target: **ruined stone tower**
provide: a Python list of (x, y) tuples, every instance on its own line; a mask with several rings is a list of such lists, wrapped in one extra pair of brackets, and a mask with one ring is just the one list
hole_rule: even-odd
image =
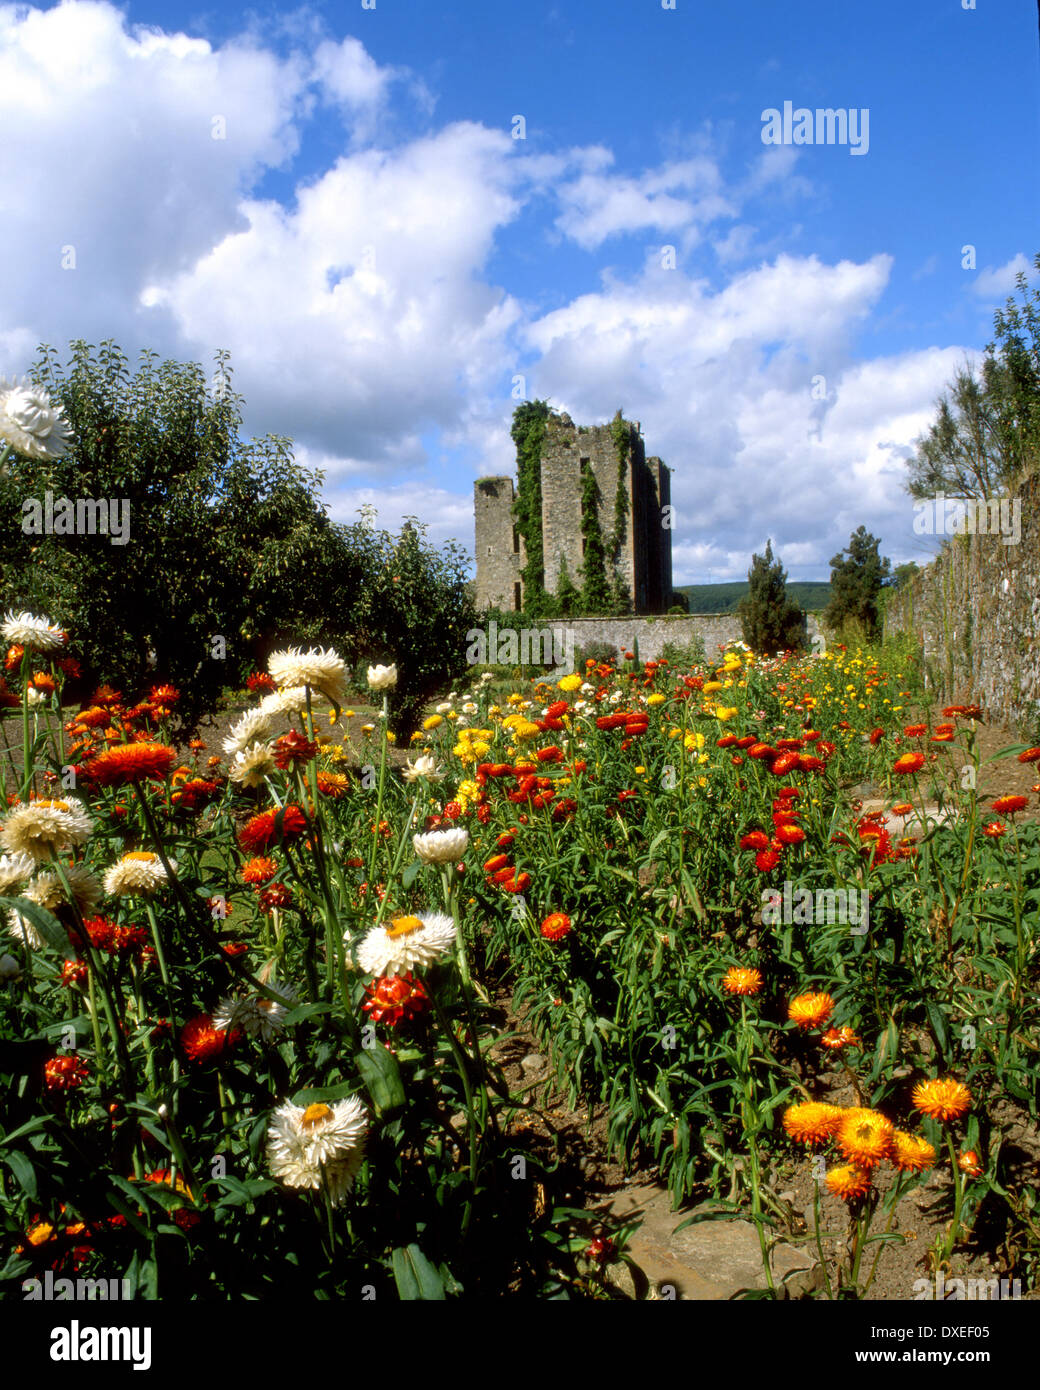
[[(627, 596), (627, 607), (634, 613), (664, 613), (670, 605), (672, 591), (670, 505), (670, 471), (657, 457), (646, 458), (639, 423), (625, 422), (620, 414), (608, 425), (577, 427), (568, 415), (547, 414), (537, 462), (540, 476), (531, 483), (539, 489), (541, 505), (527, 525), (540, 524), (544, 590), (556, 595), (562, 571), (581, 589), (588, 566), (601, 551), (604, 583)], [(524, 571), (529, 558), (517, 513), (517, 495), (512, 477), (498, 476), (477, 480), (474, 490), (476, 539), (476, 602), (479, 609), (494, 607), (513, 612), (525, 606)]]

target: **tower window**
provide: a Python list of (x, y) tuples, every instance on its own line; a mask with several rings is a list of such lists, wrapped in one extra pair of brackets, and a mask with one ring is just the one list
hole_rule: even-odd
[(521, 586), (520, 582), (516, 582), (513, 587), (514, 589), (514, 611), (520, 611), (522, 607)]
[(516, 526), (512, 526), (513, 554), (519, 554), (519, 535)]
[(488, 556), (492, 556), (492, 547), (488, 546), (487, 552)]

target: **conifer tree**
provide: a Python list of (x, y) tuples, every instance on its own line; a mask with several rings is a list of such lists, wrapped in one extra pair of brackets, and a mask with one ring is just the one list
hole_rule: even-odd
[(802, 649), (805, 644), (805, 622), (801, 610), (786, 592), (786, 574), (779, 559), (774, 559), (770, 538), (763, 557), (755, 553), (748, 575), (749, 592), (741, 601), (738, 610), (742, 624), (744, 641), (757, 653)]

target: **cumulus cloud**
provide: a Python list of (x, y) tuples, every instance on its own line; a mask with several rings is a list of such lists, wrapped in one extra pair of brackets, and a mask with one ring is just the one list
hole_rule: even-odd
[[(429, 522), (431, 539), (472, 541), (472, 477), (513, 469), (510, 386), (521, 373), (527, 397), (547, 397), (581, 421), (609, 420), (618, 405), (643, 423), (647, 446), (675, 469), (675, 578), (741, 577), (767, 535), (799, 565), (824, 565), (856, 525), (900, 527), (902, 462), (965, 350), (951, 346), (862, 361), (858, 336), (890, 284), (891, 257), (829, 262), (782, 248), (780, 223), (755, 214), (814, 196), (792, 149), (762, 150), (741, 175), (728, 179), (711, 140), (645, 171), (621, 172), (606, 145), (527, 153), (503, 130), (464, 120), (415, 132), (402, 124), (409, 100), (430, 113), (433, 101), (414, 72), (377, 63), (357, 38), (330, 39), (319, 16), (289, 25), (287, 55), (266, 42), (260, 29), (218, 44), (137, 24), (102, 0), (70, 0), (49, 10), (0, 6), (0, 114), (7, 118), (5, 248), (17, 272), (0, 280), (0, 373), (24, 369), (37, 342), (109, 338), (195, 361), (227, 347), (251, 432), (293, 436), (301, 463), (324, 470), (330, 513), (344, 521), (370, 501), (388, 526), (413, 513)], [(510, 272), (565, 239), (591, 253), (625, 244), (646, 259), (602, 273), (592, 292), (572, 294), (546, 274), (550, 310), (512, 286)], [(304, 174), (295, 171), (316, 120), (334, 110), (335, 154)], [(1005, 294), (1024, 256), (976, 278), (978, 294)], [(664, 269), (650, 239), (675, 241), (686, 253), (676, 270)], [(271, 172), (285, 192), (269, 197)]]
[(1021, 273), (1029, 274), (1032, 265), (1023, 252), (1019, 252), (1004, 265), (994, 268), (988, 267), (977, 274), (972, 284), (972, 292), (982, 298), (1005, 298), (1013, 292), (1017, 275)]

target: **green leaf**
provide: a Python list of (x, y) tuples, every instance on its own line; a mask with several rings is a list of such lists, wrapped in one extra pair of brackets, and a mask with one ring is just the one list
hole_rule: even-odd
[(28, 920), (49, 945), (66, 954), (70, 947), (70, 939), (65, 929), (51, 913), (36, 903), (22, 897), (0, 897), (0, 908), (12, 909)]
[(402, 884), (404, 888), (410, 888), (414, 882), (422, 866), (421, 861), (417, 859), (406, 868), (402, 875)]
[(356, 1061), (378, 1115), (384, 1116), (404, 1106), (406, 1097), (399, 1067), (396, 1058), (385, 1048), (379, 1046), (371, 1049), (363, 1049), (356, 1054)]
[(38, 1191), (35, 1171), (31, 1162), (24, 1154), (17, 1150), (13, 1150), (4, 1155), (5, 1161), (22, 1187), (31, 1199), (36, 1199)]
[(348, 1081), (334, 1086), (322, 1088), (306, 1088), (299, 1091), (292, 1097), (292, 1104), (305, 1107), (312, 1104), (333, 1102), (350, 1097), (356, 1093), (357, 1089), (356, 1082)]
[(424, 1255), (418, 1245), (413, 1243), (406, 1247), (395, 1248), (391, 1256), (393, 1273), (401, 1301), (445, 1301), (446, 1297), (441, 1276), (437, 1270)]

